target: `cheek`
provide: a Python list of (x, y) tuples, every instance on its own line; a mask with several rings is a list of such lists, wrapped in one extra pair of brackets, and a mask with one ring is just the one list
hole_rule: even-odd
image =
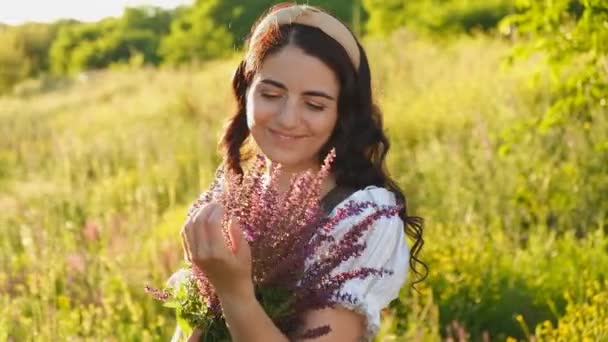
[(326, 140), (330, 137), (335, 127), (337, 120), (337, 113), (327, 113), (327, 115), (317, 118), (314, 122), (312, 126), (315, 127), (315, 133), (319, 136)]
[(270, 105), (268, 103), (256, 98), (253, 94), (252, 94), (247, 97), (247, 124), (250, 130), (253, 130), (257, 127), (266, 125), (271, 118), (275, 109)]

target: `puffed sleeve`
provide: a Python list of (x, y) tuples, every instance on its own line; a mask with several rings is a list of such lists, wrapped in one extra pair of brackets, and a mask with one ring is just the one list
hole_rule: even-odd
[[(339, 305), (355, 311), (365, 317), (366, 323), (366, 340), (372, 340), (380, 328), (380, 312), (394, 299), (398, 297), (400, 289), (405, 283), (408, 268), (409, 250), (405, 236), (402, 218), (397, 216), (379, 218), (363, 236), (366, 243), (366, 247), (360, 256), (349, 259), (338, 266), (332, 273), (335, 274), (365, 267), (390, 270), (393, 274), (380, 276), (369, 276), (363, 279), (358, 278), (349, 280), (342, 287), (339, 293), (348, 294), (354, 299), (354, 303), (338, 300)], [(373, 186), (369, 186), (354, 193), (350, 197), (343, 201), (331, 212), (330, 216), (334, 215), (339, 208), (345, 205), (351, 200), (364, 202), (371, 201), (380, 206), (387, 205), (395, 205), (396, 201), (393, 193), (384, 188)], [(373, 212), (374, 208), (369, 208), (360, 214), (346, 219), (334, 229), (332, 234), (337, 241), (355, 224)]]

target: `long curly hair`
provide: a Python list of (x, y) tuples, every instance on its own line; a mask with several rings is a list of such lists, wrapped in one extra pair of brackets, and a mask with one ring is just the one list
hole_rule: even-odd
[[(317, 154), (320, 165), (324, 157), (333, 147), (336, 152), (336, 158), (332, 165), (332, 171), (337, 185), (358, 189), (371, 185), (387, 188), (394, 193), (399, 204), (403, 205), (400, 216), (404, 223), (404, 231), (414, 242), (410, 251), (410, 268), (417, 277), (413, 284), (423, 281), (428, 274), (428, 266), (419, 259), (419, 253), (424, 243), (423, 234), (423, 221), (421, 217), (408, 215), (406, 196), (389, 174), (385, 165), (386, 156), (390, 148), (390, 143), (384, 131), (381, 111), (373, 101), (372, 95), (370, 69), (367, 57), (361, 45), (357, 42), (360, 53), (360, 67), (356, 70), (347, 53), (341, 45), (318, 28), (297, 24), (288, 24), (268, 29), (256, 45), (250, 46), (245, 56), (236, 69), (232, 82), (233, 93), (236, 101), (236, 111), (229, 119), (220, 143), (224, 156), (224, 165), (230, 171), (243, 174), (242, 164), (252, 156), (244, 150), (250, 134), (246, 116), (247, 91), (255, 74), (260, 67), (266, 56), (276, 53), (289, 44), (295, 45), (306, 53), (319, 59), (332, 69), (339, 81), (340, 87), (338, 102), (338, 118), (334, 129), (329, 139)], [(252, 28), (252, 33), (256, 26), (264, 17), (264, 14)], [(281, 6), (272, 7), (267, 13), (274, 11)]]

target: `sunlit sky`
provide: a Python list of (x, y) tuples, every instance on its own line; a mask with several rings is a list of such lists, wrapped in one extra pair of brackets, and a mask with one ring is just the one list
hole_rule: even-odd
[(124, 8), (128, 6), (153, 5), (168, 8), (172, 8), (182, 4), (191, 4), (195, 0), (0, 0), (0, 23), (13, 24), (18, 24), (29, 21), (46, 22), (50, 22), (62, 18), (72, 18), (84, 21), (95, 21), (108, 16), (120, 16)]

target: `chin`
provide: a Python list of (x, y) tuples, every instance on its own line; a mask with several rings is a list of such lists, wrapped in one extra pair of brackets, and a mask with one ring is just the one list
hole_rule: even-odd
[(316, 137), (305, 138), (299, 141), (289, 142), (278, 140), (265, 130), (252, 130), (252, 136), (259, 150), (269, 159), (274, 163), (278, 163), (287, 169), (303, 171), (315, 167), (317, 163), (317, 155), (310, 152), (315, 150), (317, 145)]
[(303, 171), (307, 169), (312, 168), (316, 160), (312, 160), (313, 157), (309, 157), (302, 154), (294, 150), (288, 150), (276, 147), (277, 146), (268, 146), (261, 149), (264, 155), (274, 163), (278, 163), (282, 165), (282, 167), (289, 169), (297, 169)]
[(292, 168), (297, 165), (302, 164), (302, 159), (297, 155), (288, 151), (280, 151), (274, 148), (271, 148), (263, 150), (264, 155), (274, 163), (278, 163), (287, 168)]

